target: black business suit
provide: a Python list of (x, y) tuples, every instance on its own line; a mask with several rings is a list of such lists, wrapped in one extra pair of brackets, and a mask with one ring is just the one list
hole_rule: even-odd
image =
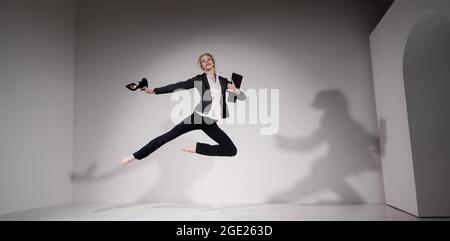
[[(202, 100), (196, 107), (194, 113), (168, 132), (154, 139), (141, 149), (132, 155), (139, 160), (145, 158), (166, 143), (176, 138), (181, 135), (193, 130), (202, 130), (211, 138), (219, 144), (217, 145), (211, 145), (203, 143), (197, 143), (196, 152), (199, 154), (211, 156), (235, 156), (237, 153), (237, 149), (229, 137), (218, 126), (215, 120), (209, 118), (196, 113), (198, 112), (207, 114), (211, 108), (212, 101), (210, 87), (206, 73), (204, 74), (198, 75), (188, 80), (154, 89), (156, 95), (162, 94), (171, 93), (177, 90), (186, 90), (194, 88), (201, 94)], [(221, 97), (221, 104), (222, 110), (221, 117), (224, 119), (230, 116), (229, 115), (226, 100), (226, 92), (228, 80), (220, 76), (219, 77), (222, 99)], [(244, 93), (240, 90), (240, 95), (236, 96), (239, 100), (244, 100), (246, 97)]]

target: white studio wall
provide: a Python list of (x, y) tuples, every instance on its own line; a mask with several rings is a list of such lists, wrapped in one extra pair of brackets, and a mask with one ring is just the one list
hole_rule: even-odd
[(75, 37), (75, 0), (43, 0), (38, 2), (30, 0), (6, 0), (0, 2), (0, 114), (1, 118), (0, 133), (0, 151), (2, 155), (0, 163), (0, 214), (7, 213), (65, 202), (72, 201), (72, 185), (69, 176), (72, 169), (73, 153), (74, 71)]
[[(74, 188), (74, 201), (142, 202), (234, 203), (292, 202), (309, 203), (385, 203), (377, 143), (377, 129), (368, 36), (380, 13), (373, 10), (376, 4), (359, 1), (285, 1), (215, 1), (212, 6), (204, 1), (103, 1), (81, 0), (77, 2), (75, 98)], [(200, 72), (196, 64), (197, 57), (205, 51), (215, 54), (219, 70), (228, 78), (234, 72), (244, 74), (243, 89), (253, 94), (240, 108), (265, 100), (258, 90), (279, 90), (278, 103), (279, 115), (272, 111), (272, 121), (279, 120), (275, 135), (262, 136), (260, 129), (276, 123), (249, 123), (220, 125), (238, 147), (238, 156), (231, 158), (211, 158), (183, 153), (181, 149), (198, 141), (212, 143), (202, 132), (189, 133), (164, 146), (146, 159), (125, 167), (119, 167), (119, 159), (136, 151), (153, 138), (169, 130), (176, 124), (171, 119), (171, 113), (177, 102), (171, 100), (171, 95), (152, 96), (125, 90), (125, 84), (149, 77), (151, 86), (158, 87), (190, 78)], [(268, 101), (277, 101), (276, 95)]]
[(371, 35), (371, 42), (377, 110), (381, 126), (385, 133), (384, 141), (383, 170), (387, 204), (421, 217), (443, 217), (450, 216), (450, 191), (447, 186), (450, 181), (450, 152), (448, 148), (450, 141), (449, 132), (450, 110), (448, 93), (450, 89), (450, 1), (438, 0), (425, 1), (421, 0), (397, 0)]

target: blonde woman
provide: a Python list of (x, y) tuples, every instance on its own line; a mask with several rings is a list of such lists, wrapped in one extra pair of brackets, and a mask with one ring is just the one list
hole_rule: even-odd
[(217, 125), (217, 120), (228, 118), (228, 112), (226, 100), (226, 92), (237, 97), (240, 101), (246, 99), (245, 93), (237, 88), (232, 80), (230, 83), (226, 78), (219, 76), (216, 71), (216, 63), (213, 55), (209, 53), (204, 53), (198, 59), (198, 63), (204, 73), (187, 80), (158, 88), (152, 88), (144, 87), (143, 90), (148, 94), (155, 94), (157, 95), (171, 93), (177, 90), (186, 90), (194, 88), (200, 93), (202, 101), (197, 106), (192, 114), (168, 132), (154, 139), (138, 151), (131, 155), (123, 158), (121, 162), (123, 166), (137, 160), (144, 159), (163, 145), (180, 136), (188, 132), (195, 130), (201, 130), (215, 141), (217, 145), (212, 145), (204, 143), (197, 143), (192, 146), (182, 149), (186, 152), (210, 156), (227, 156), (229, 157), (237, 155), (237, 148), (225, 132)]

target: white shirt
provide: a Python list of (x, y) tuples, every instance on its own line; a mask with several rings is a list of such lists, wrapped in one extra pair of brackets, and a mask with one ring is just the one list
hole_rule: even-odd
[(222, 88), (220, 84), (219, 75), (220, 74), (216, 74), (216, 78), (214, 81), (214, 78), (208, 74), (207, 73), (207, 77), (210, 88), (212, 100), (211, 107), (208, 113), (202, 113), (198, 111), (196, 112), (199, 114), (214, 120), (218, 120), (222, 119)]

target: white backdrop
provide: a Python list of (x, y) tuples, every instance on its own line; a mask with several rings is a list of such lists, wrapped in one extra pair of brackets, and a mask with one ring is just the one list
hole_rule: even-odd
[[(376, 143), (376, 121), (368, 36), (380, 14), (373, 10), (377, 6), (361, 1), (287, 1), (274, 3), (267, 1), (226, 1), (212, 3), (204, 1), (94, 1), (80, 0), (77, 5), (75, 103), (74, 196), (75, 201), (103, 201), (126, 202), (152, 201), (206, 203), (254, 203), (286, 201), (304, 203), (384, 203), (379, 157), (372, 144)], [(244, 75), (243, 89), (279, 89), (279, 131), (277, 136), (260, 136), (261, 125), (221, 125), (238, 147), (238, 156), (231, 158), (216, 158), (185, 154), (181, 149), (198, 141), (213, 142), (202, 132), (189, 133), (166, 145), (144, 160), (125, 167), (119, 167), (119, 160), (140, 148), (153, 138), (169, 130), (175, 125), (170, 119), (172, 109), (177, 103), (171, 101), (171, 96), (152, 96), (127, 91), (123, 86), (144, 76), (151, 78), (150, 85), (157, 87), (192, 77), (200, 72), (196, 64), (197, 56), (205, 51), (215, 55), (219, 70), (228, 78), (233, 71)]]

